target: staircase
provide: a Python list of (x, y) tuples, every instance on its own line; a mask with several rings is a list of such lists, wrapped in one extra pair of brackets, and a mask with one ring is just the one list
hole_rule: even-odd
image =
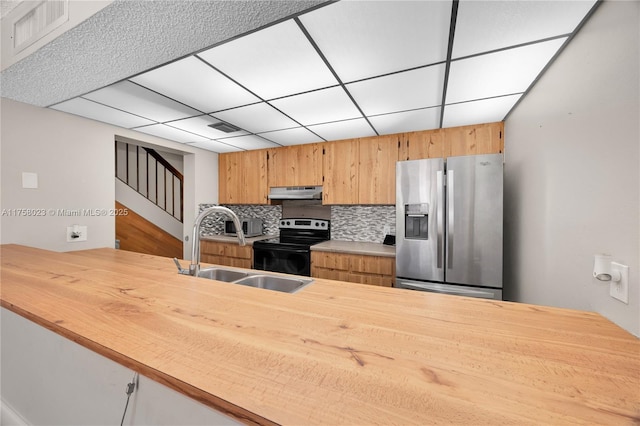
[(125, 250), (170, 257), (183, 258), (183, 245), (181, 237), (183, 232), (183, 175), (154, 149), (116, 140), (115, 149), (116, 205), (128, 209), (129, 214), (116, 217), (116, 238), (119, 242), (119, 248)]
[(116, 155), (116, 177), (160, 208), (181, 222), (183, 221), (183, 175), (155, 150), (126, 142), (116, 141), (115, 145)]

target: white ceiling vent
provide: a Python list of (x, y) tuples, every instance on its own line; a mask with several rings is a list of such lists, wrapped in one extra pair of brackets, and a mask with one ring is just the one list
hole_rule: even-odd
[(60, 26), (68, 20), (68, 0), (46, 0), (37, 3), (28, 11), (15, 19), (13, 26), (13, 53), (16, 54), (43, 37)]

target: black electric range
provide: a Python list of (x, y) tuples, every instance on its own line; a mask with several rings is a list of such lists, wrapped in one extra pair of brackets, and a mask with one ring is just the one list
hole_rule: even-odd
[(253, 250), (254, 256), (253, 265), (254, 269), (299, 275), (310, 276), (310, 246), (330, 239), (330, 221), (321, 219), (289, 218), (279, 220), (280, 238), (257, 241), (253, 243)]

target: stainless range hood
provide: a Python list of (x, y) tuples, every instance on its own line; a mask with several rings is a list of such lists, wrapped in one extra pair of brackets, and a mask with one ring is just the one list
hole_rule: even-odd
[(268, 195), (268, 199), (273, 200), (318, 200), (322, 199), (322, 186), (298, 186), (294, 187), (271, 187)]

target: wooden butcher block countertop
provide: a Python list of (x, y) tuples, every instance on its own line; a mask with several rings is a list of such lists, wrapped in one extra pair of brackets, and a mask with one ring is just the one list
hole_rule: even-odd
[(628, 424), (640, 422), (640, 340), (596, 313), (369, 286), (318, 279), (294, 295), (179, 275), (171, 259), (109, 249), (59, 253), (7, 244), (2, 249), (1, 292), (2, 306), (121, 364), (246, 423), (303, 425), (516, 424)]

